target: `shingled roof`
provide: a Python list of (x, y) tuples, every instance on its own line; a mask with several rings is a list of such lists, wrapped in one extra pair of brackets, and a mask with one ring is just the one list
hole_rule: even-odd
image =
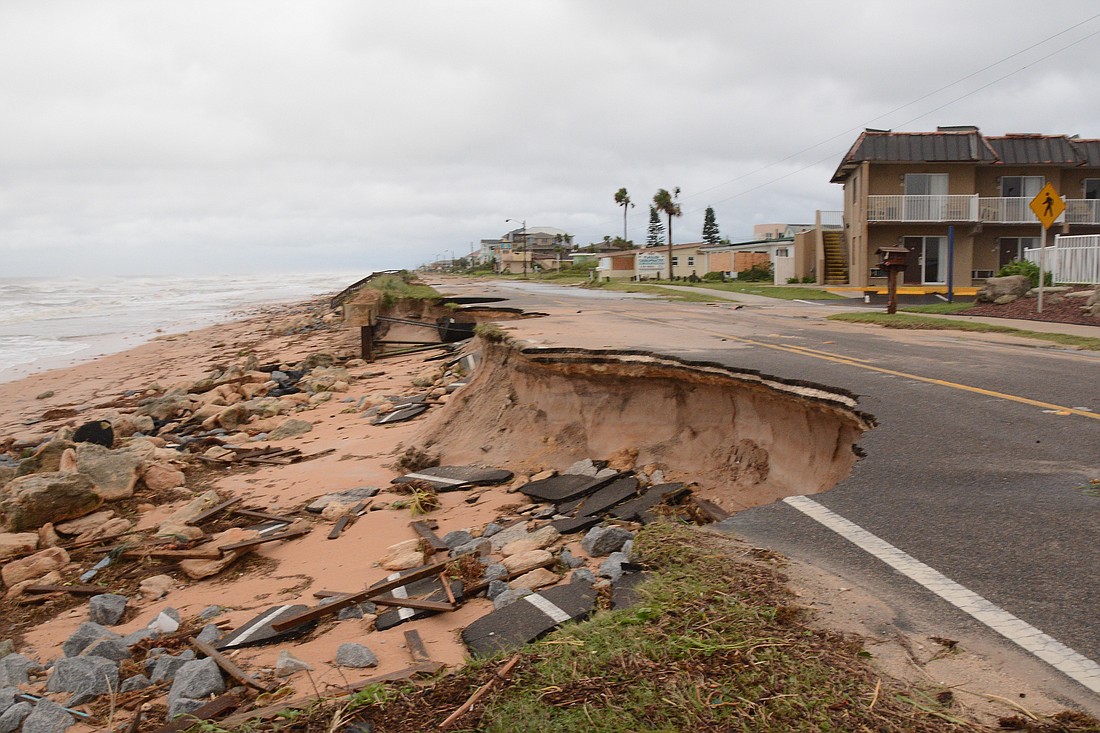
[(1012, 134), (997, 137), (983, 136), (977, 127), (942, 127), (933, 132), (897, 132), (867, 129), (863, 132), (842, 160), (831, 181), (842, 182), (863, 162), (944, 162), (989, 165), (1027, 165), (1100, 166), (1100, 141), (1078, 139), (1064, 135)]

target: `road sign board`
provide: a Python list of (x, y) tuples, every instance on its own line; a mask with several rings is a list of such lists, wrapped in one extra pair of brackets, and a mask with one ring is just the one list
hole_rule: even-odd
[(1049, 181), (1031, 201), (1029, 205), (1045, 229), (1049, 229), (1054, 222), (1065, 210), (1065, 204)]
[(665, 268), (666, 264), (666, 256), (662, 254), (646, 253), (636, 254), (636, 266), (637, 270), (661, 270)]

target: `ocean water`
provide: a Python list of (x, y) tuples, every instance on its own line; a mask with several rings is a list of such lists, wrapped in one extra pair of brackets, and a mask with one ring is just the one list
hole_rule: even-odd
[(369, 272), (339, 273), (332, 272), (248, 276), (7, 278), (0, 277), (0, 382), (10, 381), (35, 372), (71, 364), (128, 349), (161, 334), (179, 332), (247, 316), (250, 310), (261, 306), (303, 300), (310, 297), (337, 293)]

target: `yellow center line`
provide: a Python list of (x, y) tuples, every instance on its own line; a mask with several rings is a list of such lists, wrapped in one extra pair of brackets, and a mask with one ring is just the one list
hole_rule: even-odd
[[(1100, 413), (1096, 413), (1032, 399), (940, 379), (928, 377), (876, 366), (851, 358), (838, 356), (801, 347), (773, 344), (723, 333), (705, 328), (677, 324), (678, 326), (746, 344), (824, 360), (876, 372), (1006, 400), (1067, 414), (1072, 414), (1100, 421)], [(669, 326), (667, 322), (642, 316), (622, 314), (636, 319)]]

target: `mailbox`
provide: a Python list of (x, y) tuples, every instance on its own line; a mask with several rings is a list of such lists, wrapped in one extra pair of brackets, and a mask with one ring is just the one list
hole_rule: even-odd
[(883, 247), (876, 250), (876, 254), (879, 256), (881, 266), (888, 270), (895, 268), (905, 268), (907, 265), (907, 259), (910, 251), (904, 247), (899, 246), (897, 247)]

